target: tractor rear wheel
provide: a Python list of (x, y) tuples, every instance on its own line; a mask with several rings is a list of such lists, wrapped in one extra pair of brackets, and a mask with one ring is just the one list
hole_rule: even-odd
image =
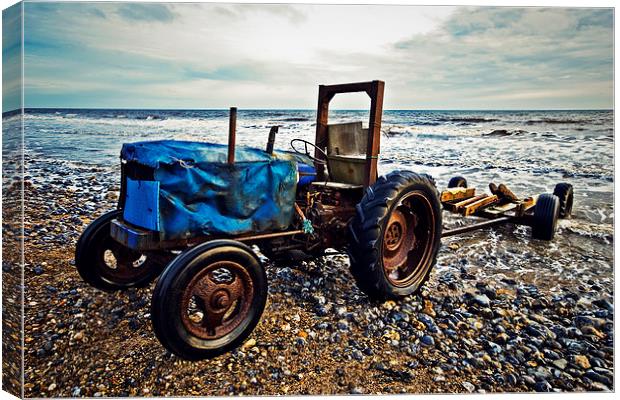
[(532, 238), (537, 239), (551, 241), (555, 234), (560, 207), (560, 201), (556, 195), (546, 193), (539, 196), (535, 206), (532, 225)]
[(151, 314), (152, 323), (155, 334), (164, 347), (181, 358), (192, 360), (211, 358), (237, 347), (249, 336), (259, 321), (265, 307), (267, 296), (267, 277), (259, 259), (249, 247), (239, 242), (231, 240), (216, 240), (204, 243), (185, 251), (169, 264), (160, 278), (153, 292)]
[(406, 171), (395, 171), (384, 177), (380, 177), (374, 185), (368, 188), (357, 208), (356, 216), (350, 225), (351, 241), (350, 249), (351, 261), (351, 271), (360, 289), (373, 299), (378, 300), (403, 297), (416, 292), (427, 279), (435, 263), (440, 243), (442, 227), (442, 216), (439, 197), (434, 181), (430, 176)]

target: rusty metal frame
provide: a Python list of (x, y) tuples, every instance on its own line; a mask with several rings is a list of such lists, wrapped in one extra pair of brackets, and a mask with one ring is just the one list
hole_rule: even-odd
[[(196, 245), (207, 241), (219, 239), (230, 239), (242, 242), (250, 242), (297, 235), (306, 235), (305, 231), (296, 229), (278, 232), (272, 232), (260, 234), (256, 234), (232, 236), (221, 235), (205, 236), (199, 236), (188, 239), (160, 240), (158, 232), (136, 227), (124, 221), (115, 219), (111, 223), (110, 233), (113, 239), (123, 245), (137, 250), (146, 251), (181, 249), (190, 246)], [(130, 243), (129, 236), (127, 230), (133, 231), (134, 236)]]
[(482, 229), (485, 228), (513, 222), (513, 217), (501, 217), (477, 223), (471, 224), (456, 228), (442, 231), (442, 238), (456, 235)]
[[(531, 212), (536, 202), (538, 196), (532, 196), (519, 201), (514, 201), (502, 206), (505, 210), (491, 211), (487, 208), (498, 201), (498, 195), (488, 195), (484, 193), (461, 200), (450, 200), (442, 201), (445, 210), (454, 213), (460, 214), (465, 218), (473, 216), (486, 220), (447, 230), (445, 228), (442, 233), (442, 237), (447, 237), (456, 235), (503, 224), (510, 224), (531, 226), (533, 216)], [(446, 194), (446, 198), (457, 192), (456, 188), (445, 190), (442, 195)], [(510, 211), (514, 215), (507, 215)], [(511, 204), (513, 207), (506, 207)], [(475, 188), (467, 188), (473, 189), (475, 194)]]
[[(322, 150), (327, 151), (327, 127), (329, 108), (329, 103), (336, 94), (363, 92), (367, 93), (371, 100), (367, 147), (366, 156), (366, 168), (364, 182), (364, 186), (367, 187), (373, 184), (377, 177), (377, 161), (380, 150), (380, 138), (384, 91), (384, 82), (379, 80), (374, 81), (333, 85), (320, 85), (319, 88), (315, 145)], [(323, 167), (320, 163), (315, 163), (318, 179), (325, 179)], [(323, 155), (317, 150), (315, 150), (315, 158), (322, 160), (324, 159)]]

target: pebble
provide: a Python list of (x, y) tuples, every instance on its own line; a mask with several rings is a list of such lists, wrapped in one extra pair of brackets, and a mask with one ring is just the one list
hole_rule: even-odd
[(433, 337), (428, 335), (424, 335), (421, 339), (421, 343), (426, 346), (434, 346), (435, 344), (434, 338)]
[(603, 384), (610, 387), (613, 382), (612, 379), (609, 378), (592, 370), (588, 370), (585, 374), (586, 377), (596, 382), (602, 383)]
[(573, 361), (583, 369), (589, 369), (591, 366), (589, 361), (587, 357), (583, 355), (575, 355)]
[(345, 331), (349, 330), (349, 325), (347, 321), (345, 320), (341, 320), (337, 322), (337, 328), (342, 331)]
[(536, 382), (534, 386), (534, 388), (536, 391), (537, 392), (549, 392), (552, 390), (552, 386), (545, 380), (541, 380), (543, 381)]
[(490, 300), (487, 295), (483, 294), (478, 295), (474, 296), (474, 302), (479, 305), (485, 307), (489, 307), (490, 305)]
[(257, 343), (255, 339), (251, 338), (250, 338), (242, 345), (242, 349), (245, 350), (251, 349), (252, 347), (256, 346)]
[(563, 359), (559, 359), (552, 361), (552, 363), (553, 365), (562, 370), (563, 370), (567, 367), (568, 363), (568, 361), (567, 360), (562, 358)]
[(462, 383), (462, 385), (469, 393), (473, 393), (475, 391), (476, 387), (471, 383), (466, 381)]
[(424, 299), (424, 306), (422, 311), (423, 313), (428, 315), (431, 317), (435, 317), (436, 315), (435, 311), (434, 311), (432, 302), (429, 300)]
[(502, 352), (502, 349), (500, 345), (491, 341), (487, 341), (486, 344), (487, 349), (489, 352), (490, 353), (494, 355), (498, 354)]

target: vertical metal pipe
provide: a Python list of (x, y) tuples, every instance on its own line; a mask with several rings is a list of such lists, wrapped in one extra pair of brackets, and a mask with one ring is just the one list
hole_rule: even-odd
[(237, 107), (231, 107), (229, 115), (229, 125), (228, 148), (228, 164), (234, 164), (235, 158), (236, 133), (236, 131)]
[(278, 133), (279, 127), (277, 126), (272, 126), (272, 127), (269, 133), (268, 142), (266, 148), (266, 152), (269, 154), (273, 154), (274, 147), (276, 135)]

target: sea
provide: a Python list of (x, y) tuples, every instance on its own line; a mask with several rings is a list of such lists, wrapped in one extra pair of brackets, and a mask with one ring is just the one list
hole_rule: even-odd
[[(614, 134), (613, 111), (434, 111), (388, 110), (383, 113), (379, 172), (383, 174), (396, 169), (404, 169), (432, 174), (440, 187), (445, 187), (452, 176), (460, 175), (466, 178), (469, 185), (485, 189), (490, 182), (507, 184), (519, 197), (551, 191), (557, 182), (569, 182), (574, 186), (576, 201), (575, 214), (595, 223), (613, 221)], [(143, 110), (87, 109), (27, 109), (24, 118), (25, 152), (34, 159), (42, 158), (63, 163), (109, 166), (118, 164), (121, 145), (128, 142), (163, 139), (187, 140), (226, 143), (228, 131), (228, 110)], [(237, 141), (239, 146), (265, 147), (270, 127), (279, 126), (275, 148), (290, 150), (290, 141), (295, 138), (314, 141), (316, 114), (315, 110), (238, 110)], [(361, 121), (367, 125), (368, 112), (355, 110), (330, 110), (329, 123)], [(4, 116), (5, 125), (19, 120), (19, 116)]]
[[(439, 111), (387, 110), (383, 112), (379, 174), (401, 169), (431, 174), (441, 191), (453, 176), (464, 176), (470, 185), (488, 193), (488, 183), (505, 184), (520, 197), (552, 192), (558, 182), (573, 184), (575, 196), (572, 218), (559, 221), (557, 235), (553, 242), (531, 241), (529, 228), (521, 226), (500, 227), (444, 239), (437, 266), (441, 273), (458, 274), (467, 265), (466, 277), (475, 275), (478, 279), (498, 279), (503, 276), (541, 285), (552, 284), (558, 291), (564, 286), (590, 280), (613, 285), (613, 266), (614, 124), (613, 111)], [(203, 141), (226, 144), (228, 134), (228, 110), (137, 110), (105, 109), (26, 109), (23, 120), (16, 114), (3, 114), (3, 185), (10, 185), (12, 171), (19, 165), (21, 129), (23, 122), (25, 178), (35, 189), (59, 185), (92, 185), (93, 193), (118, 189), (120, 179), (119, 156), (122, 143), (163, 139)], [(237, 120), (237, 145), (265, 148), (271, 126), (280, 126), (275, 148), (289, 150), (292, 138), (314, 141), (316, 114), (315, 110), (239, 110)], [(368, 121), (368, 112), (355, 110), (331, 110), (329, 123)], [(467, 221), (444, 213), (444, 224), (447, 228), (464, 225)]]

